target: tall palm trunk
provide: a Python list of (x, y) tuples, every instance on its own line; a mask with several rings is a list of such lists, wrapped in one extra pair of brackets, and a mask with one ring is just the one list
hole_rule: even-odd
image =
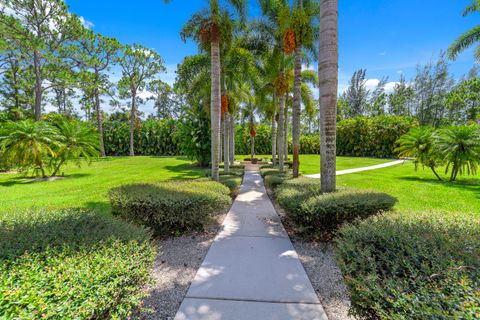
[(100, 153), (101, 157), (105, 157), (106, 155), (104, 143), (104, 136), (103, 121), (100, 106), (100, 97), (99, 93), (97, 88), (97, 90), (95, 90), (95, 106), (97, 122), (98, 129), (99, 135), (99, 139)]
[(321, 154), (321, 192), (334, 192), (336, 189), (336, 133), (338, 80), (338, 0), (321, 0), (320, 28), (319, 67), (318, 65), (319, 81), (320, 103), (320, 116), (321, 120), (320, 124)]
[(279, 110), (278, 115), (279, 115), (278, 124), (278, 149), (279, 167), (280, 171), (284, 171), (284, 121), (285, 99), (285, 95), (281, 95), (280, 98)]
[(230, 164), (233, 164), (235, 159), (235, 121), (234, 116), (233, 114), (229, 114), (230, 119), (229, 124), (230, 124), (229, 129), (230, 133), (229, 137), (230, 147), (229, 145), (230, 157)]
[(285, 96), (284, 118), (284, 155), (285, 161), (288, 161), (289, 152), (288, 135), (288, 126), (289, 122), (288, 111), (288, 92)]
[(229, 127), (230, 129), (229, 120), (229, 115), (227, 111), (223, 116), (224, 122), (223, 130), (224, 132), (224, 146), (223, 150), (224, 154), (224, 170), (225, 172), (229, 172), (230, 164), (230, 153), (229, 149), (230, 145), (230, 132)]
[(276, 149), (277, 143), (277, 138), (276, 133), (277, 135), (276, 124), (276, 117), (275, 112), (272, 116), (271, 133), (272, 154), (272, 163), (275, 167), (276, 163), (277, 151)]
[(299, 168), (300, 164), (299, 162), (300, 140), (300, 128), (301, 106), (301, 83), (302, 79), (301, 76), (302, 68), (301, 64), (302, 60), (302, 46), (299, 43), (295, 49), (295, 59), (294, 76), (295, 74), (294, 83), (294, 98), (293, 105), (292, 128), (293, 152), (293, 177), (299, 177)]
[(35, 120), (36, 122), (40, 121), (41, 117), (41, 112), (42, 112), (41, 108), (42, 102), (42, 83), (43, 81), (41, 73), (40, 60), (40, 53), (36, 51), (34, 53), (34, 60), (35, 82), (35, 99), (34, 110)]
[(220, 75), (221, 71), (220, 64), (220, 50), (219, 39), (214, 39), (216, 40), (211, 42), (211, 79), (212, 83), (211, 88), (211, 167), (212, 180), (217, 181), (219, 180), (219, 170), (220, 148), (221, 134), (220, 130), (221, 124), (221, 79)]
[(134, 150), (134, 135), (136, 116), (136, 91), (132, 93), (131, 107), (130, 124), (130, 142), (129, 155), (133, 157), (135, 155)]

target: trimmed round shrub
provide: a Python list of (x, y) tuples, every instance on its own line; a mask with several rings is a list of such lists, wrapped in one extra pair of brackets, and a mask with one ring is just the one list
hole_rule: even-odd
[(302, 179), (293, 179), (283, 184), (278, 190), (276, 194), (280, 204), (286, 211), (290, 219), (294, 224), (297, 232), (309, 238), (315, 238), (330, 239), (341, 225), (359, 219), (363, 219), (381, 212), (389, 210), (396, 204), (397, 199), (384, 193), (351, 189), (341, 189), (334, 193), (322, 194), (320, 188), (319, 180), (304, 178)]
[(286, 180), (292, 178), (292, 175), (290, 174), (284, 174), (280, 173), (278, 174), (272, 174), (265, 176), (264, 181), (265, 179), (265, 184), (272, 190), (274, 190), (279, 186), (283, 184)]
[(83, 210), (72, 210), (40, 211), (26, 210), (13, 212), (3, 212), (0, 218), (0, 314), (6, 319), (126, 319), (131, 315), (131, 311), (139, 307), (142, 299), (145, 295), (143, 288), (150, 280), (150, 270), (153, 264), (156, 251), (149, 241), (151, 235), (147, 230), (98, 212)]
[(216, 182), (205, 180), (180, 180), (178, 181), (171, 181), (154, 184), (135, 184), (122, 186), (111, 190), (109, 196), (112, 207), (112, 213), (140, 225), (144, 225), (151, 228), (156, 235), (168, 235), (191, 231), (201, 231), (210, 223), (211, 215), (226, 208), (231, 203), (230, 190), (225, 186)]
[(349, 289), (352, 302), (352, 314), (369, 319), (480, 319), (480, 313), (480, 218), (471, 215), (436, 212), (390, 212), (383, 215), (372, 217), (357, 224), (347, 225), (342, 228), (336, 241), (336, 259)]
[(233, 198), (237, 195), (238, 195), (241, 185), (242, 181), (242, 177), (237, 175), (220, 175), (219, 178), (219, 182), (221, 183), (230, 189), (230, 194)]

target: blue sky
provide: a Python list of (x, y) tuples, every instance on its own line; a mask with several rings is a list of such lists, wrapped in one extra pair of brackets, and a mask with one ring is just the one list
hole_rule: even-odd
[[(457, 36), (478, 23), (478, 14), (463, 19), (461, 14), (464, 7), (472, 0), (339, 0), (340, 46), (340, 91), (345, 88), (353, 71), (360, 68), (367, 68), (367, 77), (373, 81), (387, 75), (391, 81), (397, 81), (401, 72), (409, 79), (415, 74), (416, 63), (424, 63), (437, 56), (440, 50), (445, 50)], [(195, 44), (182, 42), (179, 35), (182, 26), (192, 14), (202, 8), (208, 2), (204, 0), (173, 0), (168, 6), (161, 0), (142, 0), (130, 1), (108, 0), (68, 0), (71, 10), (93, 24), (93, 30), (107, 36), (115, 37), (123, 43), (139, 43), (155, 50), (161, 54), (169, 71), (162, 80), (172, 83), (175, 77), (174, 71), (178, 63), (187, 55), (196, 54), (197, 48)], [(456, 62), (452, 62), (451, 72), (458, 78), (472, 67), (474, 63), (472, 49), (460, 56)], [(251, 0), (249, 11), (251, 16), (259, 15), (258, 2)]]

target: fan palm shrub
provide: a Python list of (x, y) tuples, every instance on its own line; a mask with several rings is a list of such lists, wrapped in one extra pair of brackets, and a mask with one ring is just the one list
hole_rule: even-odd
[(71, 121), (66, 119), (62, 119), (55, 122), (56, 136), (57, 142), (55, 145), (55, 154), (50, 158), (50, 163), (52, 170), (52, 176), (56, 176), (58, 173), (62, 165), (66, 164), (67, 161), (72, 160), (79, 164), (81, 160), (86, 160), (90, 161), (93, 158), (97, 158), (100, 154), (100, 150), (99, 137), (97, 132), (90, 124), (76, 120)]
[(18, 167), (22, 171), (27, 172), (32, 169), (36, 173), (40, 173), (44, 179), (46, 175), (47, 158), (56, 156), (55, 150), (59, 147), (58, 137), (58, 133), (52, 126), (45, 122), (39, 122), (37, 123), (32, 120), (26, 120), (17, 122), (8, 122), (4, 125), (4, 129), (0, 133), (0, 149), (4, 156), (11, 159)]
[(480, 131), (478, 126), (473, 125), (471, 126), (454, 126), (441, 130), (435, 135), (437, 147), (439, 153), (446, 163), (446, 173), (450, 172), (450, 180), (451, 182), (455, 181), (458, 175), (469, 174), (475, 175), (480, 161)]
[(439, 180), (443, 180), (436, 171), (436, 167), (440, 164), (440, 158), (435, 147), (435, 137), (433, 128), (427, 127), (419, 127), (412, 129), (406, 134), (399, 138), (397, 142), (399, 146), (395, 151), (398, 153), (399, 157), (410, 157), (414, 158), (415, 169), (417, 170), (419, 165), (430, 168), (435, 175)]

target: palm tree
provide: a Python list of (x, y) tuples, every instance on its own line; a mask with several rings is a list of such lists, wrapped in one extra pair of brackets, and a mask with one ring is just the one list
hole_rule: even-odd
[(46, 178), (45, 165), (45, 158), (56, 156), (54, 148), (58, 145), (56, 140), (57, 132), (47, 122), (35, 122), (31, 120), (25, 120), (23, 121), (6, 123), (0, 135), (0, 149), (5, 156), (11, 159), (18, 165), (21, 170), (26, 172), (30, 169), (41, 173), (42, 178)]
[(79, 121), (72, 121), (61, 119), (55, 122), (55, 126), (57, 129), (57, 137), (59, 144), (55, 151), (55, 156), (51, 158), (51, 165), (53, 170), (52, 177), (57, 175), (62, 165), (63, 165), (70, 160), (75, 160), (79, 164), (81, 160), (85, 160), (90, 161), (90, 159), (98, 157), (100, 149), (98, 134), (89, 124)]
[(320, 0), (320, 32), (319, 63), (318, 67), (319, 79), (321, 130), (320, 129), (321, 147), (321, 192), (332, 192), (336, 191), (336, 132), (338, 81), (338, 0)]
[(418, 164), (430, 168), (440, 182), (442, 180), (436, 171), (436, 167), (440, 164), (440, 158), (436, 149), (435, 148), (435, 143), (434, 130), (429, 127), (412, 128), (408, 133), (402, 136), (397, 142), (399, 146), (395, 151), (397, 152), (399, 157), (413, 157), (416, 171), (418, 168)]
[(436, 143), (440, 154), (447, 163), (446, 170), (446, 174), (451, 169), (450, 182), (455, 181), (458, 175), (462, 175), (465, 173), (474, 175), (477, 171), (478, 165), (480, 162), (480, 132), (477, 126), (474, 125), (470, 126), (453, 126), (447, 129), (441, 130), (436, 136)]
[[(194, 15), (187, 24), (182, 35), (183, 38), (188, 37), (193, 37), (197, 40), (199, 40), (205, 45), (209, 45), (210, 49), (211, 65), (211, 103), (210, 107), (211, 123), (211, 140), (212, 168), (211, 172), (213, 180), (218, 181), (219, 177), (220, 148), (221, 138), (221, 71), (220, 48), (221, 38), (230, 36), (222, 22), (228, 14), (224, 10), (223, 15), (221, 9), (219, 0), (208, 0), (209, 5), (208, 9)], [(245, 15), (246, 4), (245, 0), (227, 0), (237, 11), (242, 20)], [(171, 0), (163, 0), (167, 3)]]
[[(480, 41), (480, 24), (471, 29), (467, 31), (458, 38), (455, 41), (448, 50), (448, 54), (451, 59), (455, 59), (459, 54), (469, 47)], [(464, 17), (470, 14), (480, 11), (480, 0), (473, 0), (466, 8), (463, 13)], [(480, 61), (480, 46), (477, 46), (475, 53), (475, 58)]]
[(293, 153), (293, 177), (299, 177), (299, 171), (300, 131), (301, 121), (301, 105), (302, 101), (301, 94), (302, 72), (302, 57), (304, 48), (310, 51), (314, 51), (315, 25), (315, 21), (318, 17), (318, 6), (314, 1), (306, 0), (297, 0), (291, 14), (290, 25), (295, 35), (295, 47), (294, 51), (295, 57), (294, 79), (292, 127)]

